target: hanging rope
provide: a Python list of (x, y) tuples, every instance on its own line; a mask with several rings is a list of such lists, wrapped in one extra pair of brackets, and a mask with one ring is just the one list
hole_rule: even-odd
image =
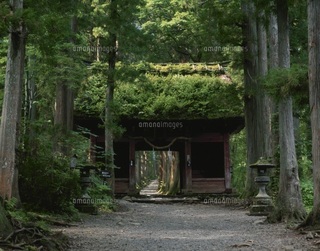
[(190, 138), (184, 137), (178, 137), (173, 139), (168, 145), (162, 146), (157, 146), (152, 143), (147, 139), (144, 137), (134, 137), (131, 139), (142, 139), (150, 146), (154, 149), (161, 150), (170, 148), (177, 140), (190, 140)]

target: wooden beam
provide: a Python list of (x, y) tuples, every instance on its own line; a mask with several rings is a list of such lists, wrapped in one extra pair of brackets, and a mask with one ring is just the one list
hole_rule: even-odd
[(224, 134), (224, 159), (225, 177), (225, 186), (226, 192), (232, 193), (231, 182), (231, 178), (230, 161), (230, 156), (229, 139), (229, 134)]
[(136, 188), (136, 184), (135, 167), (135, 140), (130, 140), (129, 143), (129, 193), (131, 194), (135, 194), (137, 193)]
[(192, 142), (196, 142), (198, 143), (203, 142), (207, 143), (208, 142), (224, 142), (224, 136), (223, 134), (215, 133), (206, 133), (198, 135), (197, 136), (192, 138)]
[(185, 171), (184, 169), (185, 188), (184, 188), (186, 193), (192, 193), (192, 167), (191, 150), (191, 142), (188, 140), (186, 140), (185, 143)]

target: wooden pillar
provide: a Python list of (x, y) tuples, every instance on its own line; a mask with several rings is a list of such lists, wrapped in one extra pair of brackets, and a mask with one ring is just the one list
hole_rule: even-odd
[(135, 142), (134, 140), (130, 140), (129, 145), (129, 194), (136, 194), (136, 180), (135, 159)]
[(230, 161), (230, 156), (229, 139), (229, 134), (224, 134), (224, 159), (225, 177), (225, 188), (227, 193), (231, 193), (232, 192), (231, 183), (231, 178)]
[(185, 192), (188, 193), (192, 193), (192, 167), (191, 150), (191, 144), (190, 140), (186, 140), (185, 143), (185, 169), (184, 173), (185, 185)]

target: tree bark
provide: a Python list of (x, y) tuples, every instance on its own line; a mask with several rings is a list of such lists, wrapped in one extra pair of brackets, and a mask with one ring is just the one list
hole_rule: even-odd
[(256, 153), (256, 149), (258, 148), (256, 138), (257, 130), (257, 123), (255, 115), (257, 114), (257, 106), (255, 94), (255, 88), (257, 79), (258, 71), (258, 62), (257, 29), (257, 25), (255, 17), (255, 7), (253, 3), (244, 1), (242, 3), (242, 8), (245, 18), (243, 27), (244, 51), (244, 73), (245, 95), (245, 113), (246, 135), (247, 155), (246, 186), (245, 190), (246, 192), (245, 196), (248, 198), (254, 196), (256, 191), (256, 187), (254, 183), (254, 178), (255, 176), (253, 170), (248, 166), (251, 164), (256, 162), (259, 157)]
[(242, 3), (242, 8), (245, 18), (243, 27), (244, 51), (244, 72), (245, 94), (245, 115), (246, 131), (247, 153), (247, 168), (245, 196), (248, 198), (253, 197), (256, 193), (257, 189), (254, 181), (255, 173), (249, 165), (257, 162), (260, 157), (268, 158), (272, 156), (271, 133), (271, 119), (270, 102), (262, 88), (261, 81), (260, 79), (267, 74), (268, 69), (267, 50), (267, 42), (266, 29), (263, 20), (264, 16), (263, 12), (259, 22), (257, 22), (254, 2), (244, 1)]
[(62, 155), (66, 155), (67, 153), (67, 149), (65, 145), (63, 144), (62, 139), (66, 136), (67, 130), (67, 88), (66, 84), (62, 82), (58, 83), (57, 84), (56, 88), (56, 92), (54, 116), (54, 124), (56, 128), (57, 132), (53, 136), (53, 151)]
[(305, 224), (310, 225), (320, 225), (320, 62), (320, 1), (316, 0), (308, 0), (308, 33), (309, 55), (309, 98), (311, 113), (312, 141), (312, 150), (314, 193), (313, 208), (306, 220)]
[(73, 117), (74, 99), (74, 95), (73, 90), (72, 90), (64, 83), (59, 83), (56, 87), (56, 96), (55, 107), (54, 124), (61, 127), (60, 129), (65, 133), (73, 129)]
[(67, 94), (66, 96), (67, 91), (66, 90), (67, 88), (65, 84), (63, 83), (58, 83), (56, 87), (55, 109), (54, 120), (54, 124), (57, 126), (61, 126), (61, 129), (65, 131), (66, 131), (67, 127), (66, 125), (67, 117), (67, 104), (66, 99), (67, 101)]
[(106, 166), (112, 177), (108, 179), (108, 183), (111, 189), (112, 193), (114, 193), (115, 186), (114, 167), (114, 161), (113, 138), (113, 134), (112, 130), (113, 124), (113, 120), (112, 107), (114, 92), (114, 78), (115, 62), (116, 58), (111, 56), (112, 57), (109, 61), (108, 85), (106, 89), (106, 96), (105, 119), (105, 144), (106, 162)]
[[(278, 40), (278, 22), (276, 13), (273, 10), (270, 14), (269, 23), (269, 32), (268, 30), (269, 36), (268, 42), (269, 50), (269, 61), (268, 59), (269, 70), (273, 69), (278, 68), (279, 64)], [(275, 149), (277, 148), (279, 141), (279, 134), (278, 130), (273, 127), (272, 130), (272, 146), (273, 154), (272, 154), (274, 157)], [(274, 101), (272, 101), (271, 104), (270, 108), (271, 112), (271, 121), (275, 121), (278, 122), (278, 117), (276, 116), (272, 117), (272, 115), (275, 115), (277, 111), (277, 107)]]
[(278, 42), (278, 22), (276, 13), (272, 12), (271, 12), (269, 20), (269, 37), (268, 41), (269, 47), (269, 59), (268, 61), (269, 65), (269, 69), (273, 69), (278, 67), (279, 61)]
[[(69, 150), (63, 143), (59, 142), (59, 139), (66, 137), (67, 133), (73, 129), (73, 123), (74, 101), (74, 92), (65, 81), (62, 80), (60, 83), (57, 83), (56, 90), (55, 108), (54, 119), (54, 125), (58, 127), (58, 136), (59, 137), (55, 136), (55, 140), (58, 138), (58, 142), (55, 142), (54, 151), (58, 152), (64, 155), (69, 155)], [(72, 37), (71, 35), (70, 42), (75, 44), (74, 37), (75, 33), (76, 35), (77, 29), (77, 22), (76, 17), (72, 17), (70, 22), (70, 26)]]
[(169, 195), (173, 195), (177, 194), (180, 190), (180, 182), (179, 161), (179, 152), (171, 152), (161, 151), (161, 160), (160, 169), (161, 171), (159, 175), (160, 193), (162, 194)]
[(264, 11), (261, 11), (259, 15), (259, 19), (257, 27), (258, 29), (258, 71), (257, 94), (256, 92), (257, 98), (258, 113), (256, 114), (258, 121), (258, 125), (259, 131), (257, 135), (257, 139), (259, 147), (257, 150), (260, 157), (266, 158), (270, 158), (273, 156), (272, 145), (271, 113), (272, 102), (270, 98), (265, 92), (261, 82), (262, 82), (262, 78), (266, 76), (268, 72), (268, 62), (267, 43), (266, 18)]
[[(279, 129), (280, 151), (280, 178), (279, 191), (276, 202), (276, 209), (274, 213), (271, 217), (275, 220), (289, 222), (287, 221), (303, 220), (306, 213), (303, 205), (298, 170), (298, 165), (296, 156), (294, 132), (292, 106), (292, 98), (289, 96), (283, 97), (279, 104)], [(287, 0), (277, 0), (277, 7), (278, 28), (279, 44), (279, 67), (286, 68), (290, 68), (290, 56), (289, 33), (288, 6)]]
[(36, 59), (35, 56), (30, 56), (26, 61), (28, 65), (29, 70), (26, 73), (26, 78), (27, 80), (25, 84), (25, 95), (24, 108), (25, 112), (24, 115), (25, 121), (24, 130), (23, 134), (27, 135), (26, 140), (24, 143), (25, 145), (25, 149), (27, 149), (28, 153), (32, 155), (33, 152), (36, 147), (35, 140), (36, 134), (34, 128), (29, 124), (31, 124), (35, 121), (37, 116), (36, 102), (36, 86), (34, 72), (34, 63)]
[[(114, 124), (112, 107), (113, 103), (114, 92), (115, 84), (115, 73), (117, 56), (116, 49), (111, 49), (108, 54), (108, 68), (107, 83), (106, 92), (105, 115), (105, 142), (106, 164), (106, 168), (110, 173), (112, 177), (107, 180), (113, 195), (115, 190), (114, 164), (113, 133), (113, 129)], [(116, 0), (111, 0), (110, 11), (110, 16), (111, 20), (117, 20), (117, 7)], [(117, 37), (113, 30), (109, 34), (109, 48), (117, 48)]]
[[(5, 86), (0, 129), (0, 197), (10, 199), (13, 195), (19, 199), (18, 183), (17, 185), (18, 170), (16, 166), (16, 152), (18, 148), (19, 136), (19, 127), (21, 116), (21, 108), (22, 90), (24, 67), (25, 51), (26, 29), (24, 23), (21, 21), (17, 27), (11, 27), (9, 38), (9, 44), (6, 69)], [(11, 0), (10, 2), (13, 12), (21, 11), (23, 8), (23, 0)]]

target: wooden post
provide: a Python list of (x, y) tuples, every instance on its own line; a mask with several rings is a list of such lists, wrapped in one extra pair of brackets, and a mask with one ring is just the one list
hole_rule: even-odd
[(185, 192), (188, 193), (192, 193), (192, 167), (191, 150), (191, 142), (188, 140), (186, 140), (185, 143), (185, 168), (184, 172), (185, 178), (184, 176), (185, 182)]
[(231, 193), (232, 192), (231, 183), (231, 178), (230, 161), (230, 156), (229, 139), (229, 134), (224, 134), (224, 159), (225, 177), (225, 188), (227, 193)]
[(134, 140), (130, 140), (129, 145), (129, 194), (136, 194), (136, 180), (135, 173), (136, 175), (135, 164), (135, 142)]

